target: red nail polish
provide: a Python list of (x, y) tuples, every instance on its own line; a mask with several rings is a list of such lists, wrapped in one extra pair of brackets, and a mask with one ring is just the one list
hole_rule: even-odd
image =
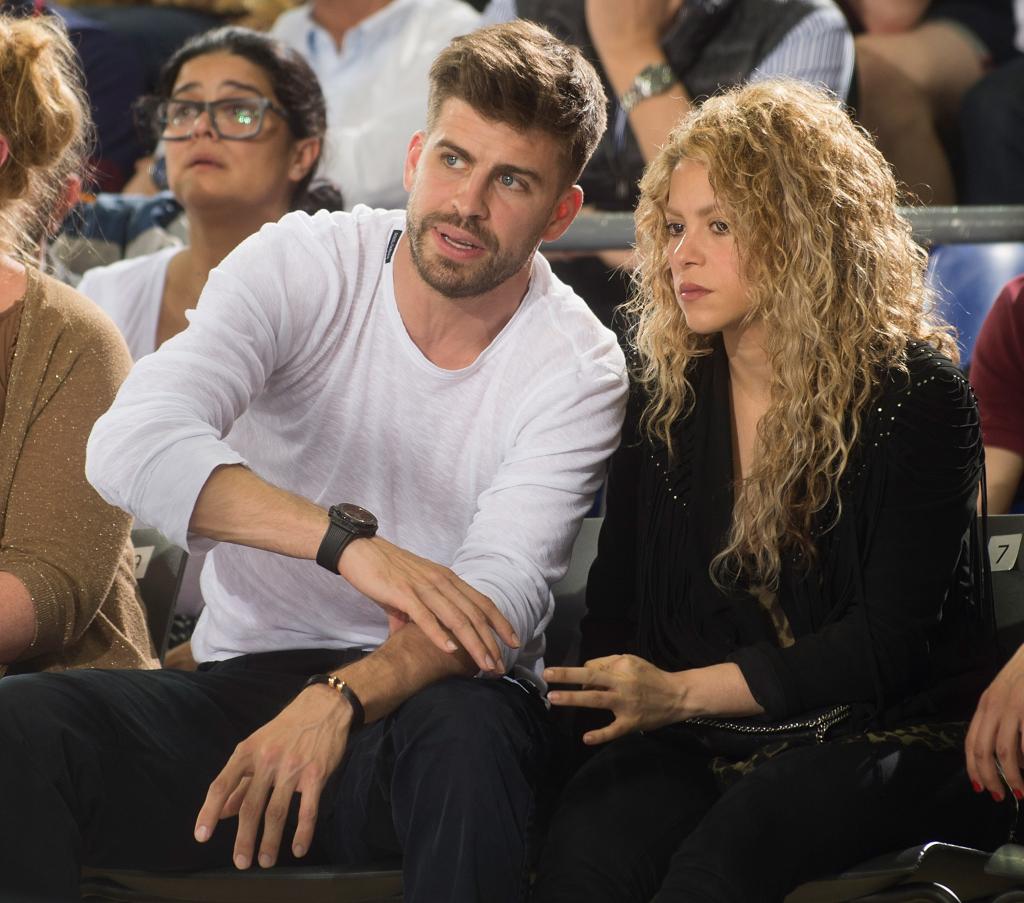
[(973, 789), (975, 793), (982, 793), (983, 789), (982, 785), (978, 782), (972, 780), (971, 784)]
[(1018, 789), (1014, 789), (1013, 792), (1014, 797), (1018, 800), (1024, 799), (1024, 791)]
[(991, 797), (995, 802), (1000, 803), (1004, 800), (1004, 796), (1002, 793), (991, 792)]

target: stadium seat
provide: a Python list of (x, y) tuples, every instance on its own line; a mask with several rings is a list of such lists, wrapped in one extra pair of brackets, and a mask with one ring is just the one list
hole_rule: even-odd
[(1012, 242), (938, 245), (931, 249), (928, 267), (928, 281), (937, 292), (939, 312), (957, 329), (963, 367), (968, 365), (973, 347), (984, 318), (1004, 284), (1017, 275), (1024, 272), (1024, 243)]
[(170, 542), (162, 533), (153, 528), (139, 527), (132, 530), (131, 537), (135, 552), (135, 576), (146, 613), (147, 623), (156, 651), (162, 663), (166, 652), (171, 623), (188, 556), (187, 552)]

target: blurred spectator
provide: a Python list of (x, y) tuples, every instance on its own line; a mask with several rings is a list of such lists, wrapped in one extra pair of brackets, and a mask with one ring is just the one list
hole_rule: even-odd
[(991, 514), (1008, 513), (1021, 487), (1021, 479), (1024, 474), (1024, 274), (1010, 281), (1004, 288), (986, 317), (973, 350), (970, 372), (970, 379), (977, 395), (985, 447), (988, 509)]
[(77, 187), (90, 135), (87, 98), (80, 86), (74, 50), (59, 20), (46, 16), (30, 20), (0, 17), (0, 450), (0, 674), (72, 668), (156, 667), (134, 579), (129, 515), (105, 503), (84, 479), (85, 444), (95, 419), (107, 409), (131, 364), (124, 343), (110, 322), (80, 295), (38, 271), (39, 244)]
[(116, 194), (100, 194), (94, 199), (78, 204), (66, 219), (59, 234), (50, 244), (47, 251), (49, 268), (59, 279), (76, 286), (86, 271), (124, 259), (152, 253), (170, 247), (180, 247), (187, 242), (188, 225), (181, 206), (170, 192), (164, 192), (152, 197), (141, 197)]
[(925, 203), (950, 204), (955, 202), (954, 177), (941, 135), (953, 129), (966, 91), (980, 80), (988, 68), (1001, 63), (1014, 55), (1012, 0), (846, 0), (846, 8), (864, 30), (856, 39), (858, 83), (857, 108), (859, 121), (876, 135), (879, 147), (893, 166), (899, 178)]
[[(609, 128), (581, 180), (587, 204), (602, 210), (633, 210), (638, 196), (638, 183), (645, 163), (652, 158), (671, 128), (699, 99), (744, 81), (785, 75), (824, 86), (845, 99), (853, 71), (853, 38), (840, 10), (831, 0), (640, 0), (627, 4), (604, 0), (494, 0), (484, 12), (484, 21), (496, 21), (517, 15), (543, 24), (561, 38), (578, 45), (601, 72), (610, 99)], [(628, 297), (628, 275), (614, 266), (627, 261), (623, 253), (607, 253), (599, 257), (583, 256), (553, 261), (555, 271), (587, 300), (605, 323), (610, 323), (613, 309)]]
[(271, 33), (304, 55), (318, 76), (327, 101), (329, 130), (324, 173), (342, 187), (348, 207), (359, 203), (382, 207), (404, 207), (407, 197), (401, 181), (405, 150), (412, 134), (426, 125), (427, 73), (435, 57), (451, 38), (471, 31), (479, 25), (479, 13), (461, 0), (314, 0), (280, 16)]
[(984, 77), (968, 93), (964, 99), (960, 117), (960, 135), (963, 158), (962, 202), (968, 204), (1024, 204), (1024, 54), (1024, 0), (1015, 0), (1016, 38), (1016, 55)]
[[(310, 187), (319, 160), (326, 123), (325, 103), (312, 71), (301, 56), (268, 36), (248, 29), (228, 27), (203, 34), (186, 43), (166, 64), (149, 105), (157, 131), (165, 142), (168, 180), (188, 219), (186, 247), (171, 246), (157, 252), (86, 272), (78, 289), (105, 310), (123, 332), (134, 360), (144, 356), (187, 327), (186, 312), (194, 308), (210, 271), (245, 238), (294, 209), (341, 209), (341, 195), (326, 182)], [(202, 608), (199, 575), (205, 555), (191, 555), (179, 597), (178, 614), (194, 617)], [(168, 664), (180, 663), (184, 650), (170, 650)], [(206, 103), (221, 103), (212, 110)]]
[(77, 52), (94, 121), (96, 142), (89, 162), (94, 186), (107, 191), (119, 190), (133, 171), (135, 162), (142, 152), (130, 114), (131, 106), (144, 90), (141, 65), (137, 53), (129, 41), (114, 32), (107, 26), (63, 6), (16, 0), (5, 0), (0, 5), (0, 11), (20, 17), (44, 14), (57, 16), (63, 20), (72, 44)]
[[(149, 105), (156, 132), (164, 139), (170, 189), (187, 216), (186, 247), (171, 247), (86, 272), (78, 288), (99, 304), (121, 328), (136, 361), (187, 326), (185, 312), (194, 308), (208, 274), (239, 243), (268, 222), (276, 221), (291, 209), (340, 208), (340, 193), (323, 183), (310, 188), (319, 161), (326, 124), (324, 99), (306, 61), (291, 49), (256, 31), (231, 27), (205, 33), (186, 43), (168, 62)], [(212, 114), (203, 103), (232, 100)]]
[(119, 191), (134, 170), (135, 162), (144, 152), (130, 112), (132, 105), (146, 89), (140, 56), (130, 40), (104, 24), (63, 6), (48, 3), (44, 10), (63, 19), (71, 40), (80, 58), (96, 130), (97, 142), (91, 159), (94, 187), (104, 191)]

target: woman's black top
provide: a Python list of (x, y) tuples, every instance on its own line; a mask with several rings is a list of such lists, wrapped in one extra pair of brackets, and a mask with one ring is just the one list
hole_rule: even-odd
[(733, 470), (728, 362), (721, 343), (691, 366), (696, 405), (673, 428), (673, 456), (663, 444), (639, 437), (638, 420), (646, 399), (634, 390), (620, 448), (611, 462), (606, 516), (588, 586), (582, 645), (585, 658), (630, 650), (673, 672), (727, 661), (736, 662), (767, 719), (787, 718), (840, 703), (852, 703), (861, 727), (968, 715), (987, 676), (992, 632), (975, 507), (983, 457), (977, 410), (971, 389), (958, 369), (930, 346), (916, 342), (907, 348), (907, 373), (895, 368), (881, 377), (874, 400), (862, 418), (862, 431), (841, 481), (841, 514), (833, 526), (835, 504), (820, 514), (814, 534), (817, 554), (806, 561), (788, 552), (772, 604), (740, 584), (720, 591), (709, 575), (710, 560), (724, 547), (733, 509)]

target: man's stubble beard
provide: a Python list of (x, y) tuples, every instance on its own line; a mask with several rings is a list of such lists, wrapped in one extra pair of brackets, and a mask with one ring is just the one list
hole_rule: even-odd
[[(434, 213), (419, 219), (411, 212), (407, 212), (407, 226), (410, 254), (414, 266), (421, 279), (436, 292), (451, 300), (461, 300), (486, 294), (499, 286), (520, 271), (531, 259), (535, 245), (531, 245), (528, 253), (520, 254), (502, 250), (492, 233), (469, 221), (464, 221), (457, 217)], [(481, 261), (461, 263), (436, 254), (432, 257), (426, 252), (424, 245), (432, 228), (442, 224), (449, 224), (470, 235), (489, 252), (490, 256)]]

